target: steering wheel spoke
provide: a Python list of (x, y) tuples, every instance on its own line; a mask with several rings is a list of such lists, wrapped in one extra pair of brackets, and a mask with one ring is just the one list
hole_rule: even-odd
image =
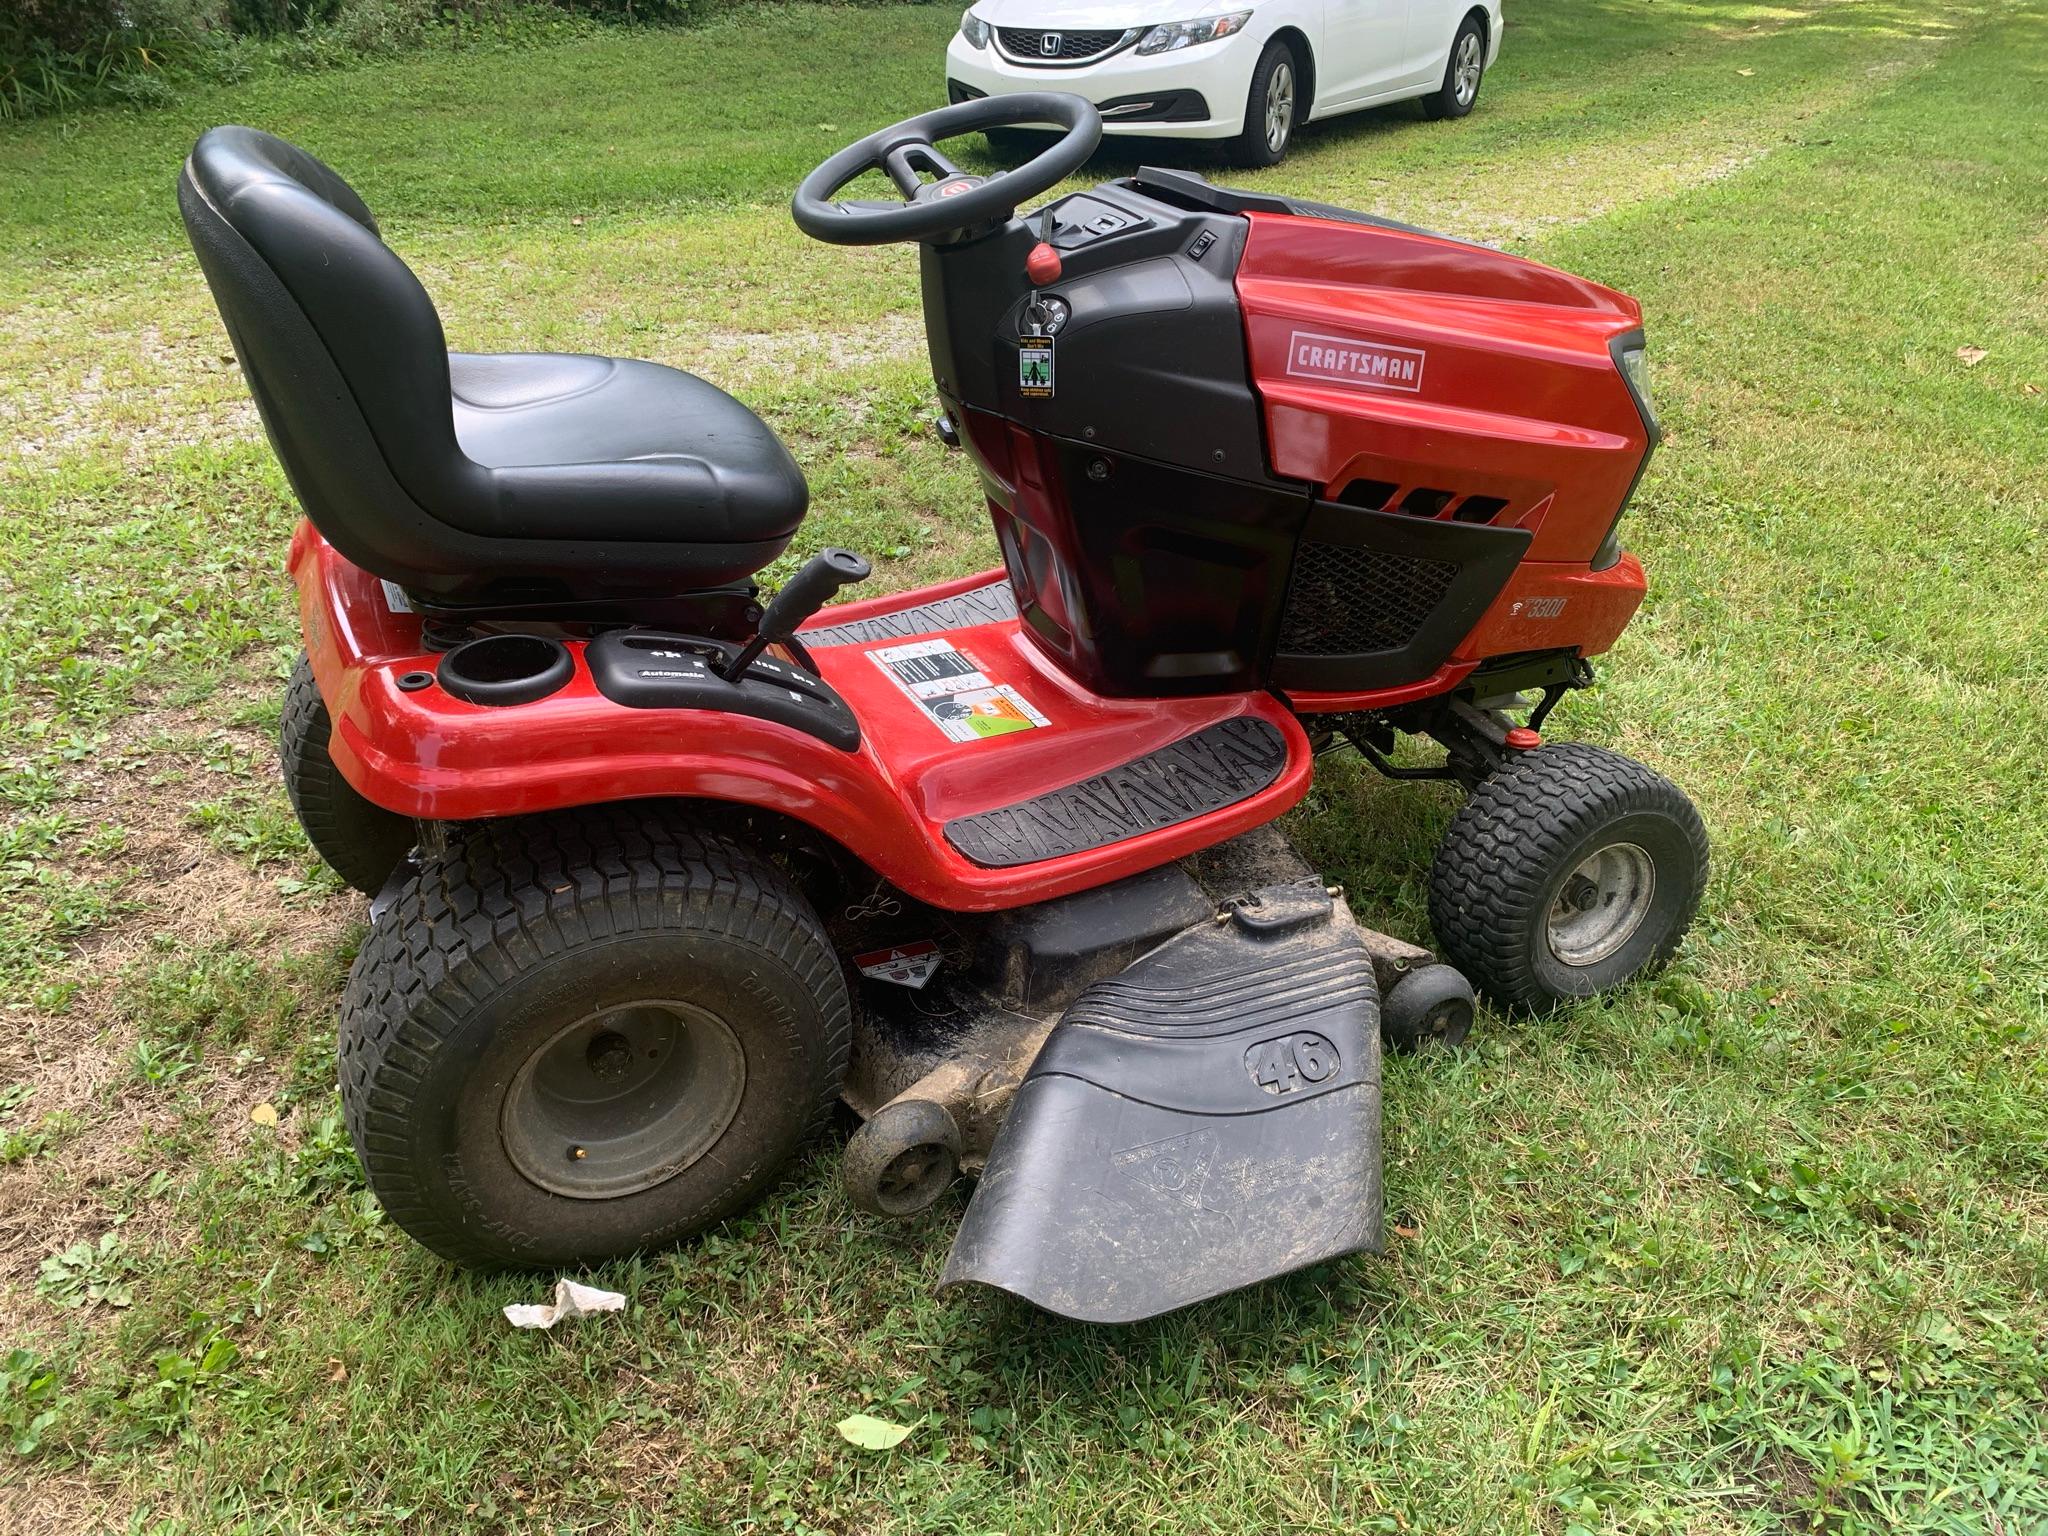
[(891, 147), (883, 153), (882, 167), (906, 200), (913, 199), (924, 184), (923, 176), (927, 171), (940, 180), (962, 175), (960, 169), (934, 146), (923, 142), (904, 142)]
[[(1100, 116), (1092, 104), (1077, 96), (1060, 92), (979, 98), (905, 120), (842, 149), (809, 173), (792, 200), (792, 216), (804, 232), (832, 244), (868, 245), (905, 241), (934, 241), (1007, 221), (1022, 202), (1051, 189), (1080, 167), (1093, 152), (1101, 136)], [(988, 129), (1048, 123), (1065, 128), (1063, 137), (1024, 165), (982, 177), (966, 172), (935, 146), (938, 141)], [(898, 205), (875, 199), (838, 200), (838, 193), (864, 173), (878, 169), (885, 173), (905, 201)], [(929, 186), (942, 188), (939, 196), (926, 193)]]

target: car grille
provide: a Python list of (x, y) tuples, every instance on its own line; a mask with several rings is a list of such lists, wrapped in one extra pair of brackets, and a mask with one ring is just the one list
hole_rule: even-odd
[[(1128, 34), (1122, 30), (1066, 30), (1011, 28), (996, 28), (997, 37), (1004, 54), (1020, 64), (1054, 65), (1083, 62), (1112, 51)], [(1046, 47), (1046, 39), (1056, 40), (1050, 52)]]
[(1356, 547), (1304, 542), (1297, 556), (1278, 648), (1285, 654), (1316, 657), (1355, 655), (1398, 649), (1408, 645), (1447, 593), (1459, 569), (1456, 564)]

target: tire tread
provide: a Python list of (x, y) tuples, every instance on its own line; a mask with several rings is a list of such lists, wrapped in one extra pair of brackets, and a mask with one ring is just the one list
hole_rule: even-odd
[(1658, 813), (1675, 820), (1697, 856), (1692, 886), (1682, 897), (1680, 918), (1639, 970), (1660, 966), (1674, 953), (1700, 902), (1708, 871), (1709, 850), (1704, 825), (1688, 798), (1670, 780), (1628, 757), (1588, 743), (1569, 742), (1531, 750), (1482, 782), (1456, 814), (1435, 856), (1429, 876), (1428, 904), (1432, 926), (1445, 953), (1485, 994), (1510, 1007), (1535, 1010), (1557, 1001), (1537, 978), (1527, 937), (1559, 862), (1592, 826), (1638, 812)]
[[(660, 810), (622, 804), (548, 816), (468, 824), (452, 830), (445, 852), (423, 858), (370, 931), (345, 987), (337, 1046), (346, 1120), (370, 1182), (392, 1219), (427, 1247), (461, 1263), (521, 1262), (488, 1236), (450, 1220), (423, 1187), (411, 1159), (411, 1125), (431, 1060), (467, 1017), (536, 964), (582, 945), (682, 929), (739, 943), (784, 968), (819, 1005), (811, 1102), (799, 1142), (816, 1135), (838, 1094), (850, 1052), (852, 1015), (842, 968), (816, 916), (779, 870), (727, 836), (682, 823)], [(718, 1198), (660, 1240), (677, 1239), (737, 1209), (781, 1173), (781, 1165), (743, 1168)]]
[(317, 854), (350, 886), (367, 894), (376, 894), (415, 843), (414, 823), (369, 801), (344, 779), (330, 757), (331, 720), (306, 655), (299, 654), (286, 688), (280, 728), (280, 768), (288, 797), (302, 829)]

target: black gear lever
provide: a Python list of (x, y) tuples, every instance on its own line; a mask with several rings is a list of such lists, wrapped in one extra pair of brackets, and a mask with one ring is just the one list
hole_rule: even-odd
[(846, 585), (865, 580), (871, 573), (871, 565), (864, 557), (844, 548), (830, 547), (813, 556), (776, 594), (767, 606), (753, 639), (741, 650), (723, 674), (727, 681), (737, 682), (768, 645), (791, 641), (797, 629)]

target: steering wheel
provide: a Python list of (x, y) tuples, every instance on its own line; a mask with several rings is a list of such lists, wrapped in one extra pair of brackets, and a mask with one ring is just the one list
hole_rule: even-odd
[[(1006, 221), (1021, 203), (1052, 188), (1084, 164), (1101, 138), (1101, 118), (1093, 104), (1074, 94), (1045, 92), (983, 97), (904, 120), (847, 146), (817, 166), (800, 185), (790, 205), (796, 225), (808, 235), (830, 244), (865, 245), (937, 239), (961, 230)], [(938, 141), (972, 132), (1050, 122), (1066, 130), (1059, 140), (1022, 166), (987, 178), (962, 171), (934, 147)], [(902, 195), (903, 202), (837, 201), (839, 191), (871, 168), (884, 170)]]

